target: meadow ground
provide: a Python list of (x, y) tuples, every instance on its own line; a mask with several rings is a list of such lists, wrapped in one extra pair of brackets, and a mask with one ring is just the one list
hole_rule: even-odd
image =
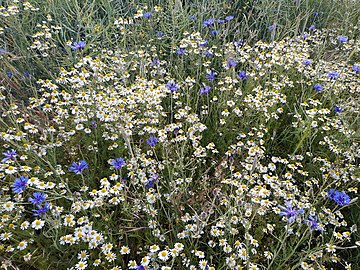
[(33, 270), (54, 269), (134, 269), (138, 270), (219, 269), (269, 270), (324, 269), (360, 269), (360, 221), (358, 193), (360, 174), (359, 162), (360, 158), (360, 0), (261, 0), (257, 1), (203, 0), (144, 1), (96, 0), (0, 0), (0, 254), (1, 268)]

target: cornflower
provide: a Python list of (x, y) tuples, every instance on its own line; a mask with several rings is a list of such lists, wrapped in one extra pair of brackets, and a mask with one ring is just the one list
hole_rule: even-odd
[(316, 84), (315, 83), (314, 88), (316, 92), (320, 92), (320, 91), (324, 90), (324, 87), (320, 84)]
[(18, 193), (18, 194), (23, 192), (25, 190), (27, 182), (28, 182), (29, 178), (28, 178), (24, 176), (19, 177), (21, 178), (16, 178), (12, 186), (13, 188), (13, 192)]
[(214, 24), (215, 20), (214, 18), (210, 18), (210, 19), (203, 21), (203, 26), (206, 27), (210, 27)]
[(110, 166), (111, 165), (116, 169), (120, 169), (125, 163), (124, 159), (122, 158), (117, 158), (113, 160), (110, 162)]
[(316, 25), (312, 25), (309, 27), (309, 31), (314, 31), (316, 27), (314, 26)]
[(359, 73), (360, 71), (360, 66), (355, 64), (356, 65), (353, 65), (352, 69), (357, 73)]
[(216, 75), (216, 73), (212, 71), (211, 71), (206, 74), (206, 78), (210, 81), (213, 81), (215, 79)]
[(309, 226), (311, 231), (312, 230), (316, 230), (323, 231), (324, 229), (318, 224), (317, 219), (318, 219), (317, 216), (315, 216), (309, 215), (307, 220), (304, 220), (304, 222), (306, 222)]
[(88, 165), (86, 161), (82, 160), (79, 163), (73, 162), (70, 168), (70, 171), (72, 171), (76, 173), (76, 174), (80, 174), (84, 171), (83, 170), (88, 168)]
[(147, 12), (143, 14), (143, 17), (147, 19), (151, 18), (152, 17), (152, 13), (151, 12)]
[(338, 113), (342, 112), (343, 109), (339, 106), (337, 105), (334, 106), (334, 110), (337, 114)]
[(339, 75), (337, 71), (329, 71), (328, 73), (328, 77), (331, 79), (336, 79), (340, 76)]
[(50, 208), (50, 204), (47, 202), (45, 202), (44, 206), (41, 207), (40, 205), (37, 205), (38, 209), (36, 210), (31, 210), (34, 212), (33, 216), (41, 216), (45, 214)]
[(179, 89), (179, 85), (177, 85), (174, 81), (170, 81), (166, 84), (166, 88), (173, 92), (175, 92)]
[(227, 64), (229, 68), (234, 67), (238, 64), (237, 63), (235, 60), (231, 59), (227, 59)]
[(200, 88), (200, 93), (201, 95), (208, 94), (210, 91), (211, 87), (209, 86), (204, 85), (204, 87), (202, 88)]
[(151, 137), (147, 140), (146, 139), (147, 144), (151, 147), (153, 147), (157, 144), (158, 140), (157, 137), (153, 136), (149, 136)]
[(311, 60), (309, 59), (305, 59), (303, 62), (304, 65), (309, 66), (311, 64)]
[(8, 150), (8, 151), (1, 153), (6, 157), (2, 159), (1, 162), (3, 163), (9, 160), (15, 160), (15, 159), (17, 155), (16, 150)]
[(332, 200), (334, 201), (341, 206), (348, 205), (350, 202), (350, 198), (346, 193), (339, 191), (338, 191), (334, 189), (330, 189), (327, 193), (328, 197)]
[(180, 48), (176, 51), (178, 55), (182, 55), (186, 53), (187, 52), (186, 49)]
[(245, 71), (240, 71), (238, 75), (238, 78), (243, 81), (246, 81), (248, 78), (248, 76)]
[(344, 43), (347, 42), (348, 38), (347, 36), (341, 36), (343, 35), (339, 36), (338, 35), (337, 39), (340, 43)]
[(33, 197), (29, 197), (28, 201), (35, 205), (40, 204), (46, 199), (46, 195), (44, 193), (40, 192), (35, 192), (34, 194), (33, 192)]
[(85, 48), (85, 43), (84, 41), (80, 41), (78, 42), (74, 42), (73, 45), (70, 46), (72, 50), (81, 50)]
[(293, 209), (293, 208), (290, 201), (285, 201), (285, 203), (286, 207), (282, 206), (279, 205), (278, 207), (283, 210), (283, 211), (279, 213), (281, 216), (285, 216), (288, 220), (289, 223), (291, 223), (294, 221), (295, 221), (296, 216), (303, 213), (303, 210), (301, 209)]

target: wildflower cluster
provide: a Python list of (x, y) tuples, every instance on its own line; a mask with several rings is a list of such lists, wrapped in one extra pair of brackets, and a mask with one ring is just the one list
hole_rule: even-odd
[[(360, 155), (355, 116), (359, 110), (359, 63), (353, 58), (354, 52), (359, 52), (359, 41), (349, 37), (343, 38), (337, 30), (314, 30), (303, 35), (272, 42), (259, 41), (253, 44), (224, 39), (221, 44), (212, 36), (221, 36), (220, 27), (232, 24), (234, 18), (231, 14), (219, 19), (211, 18), (200, 22), (201, 30), (181, 33), (181, 37), (167, 50), (158, 49), (165, 37), (160, 35), (133, 48), (117, 48), (84, 50), (87, 40), (67, 43), (74, 51), (76, 62), (72, 67), (62, 67), (53, 79), (38, 79), (36, 93), (23, 104), (13, 99), (5, 87), (0, 88), (1, 139), (0, 185), (2, 195), (0, 201), (0, 255), (9, 260), (43, 269), (45, 257), (53, 257), (65, 269), (278, 269), (330, 269), (350, 266), (341, 256), (340, 249), (357, 249), (360, 243), (355, 234), (356, 230), (344, 215), (344, 210), (353, 207), (357, 198), (359, 179), (358, 168)], [(141, 25), (156, 25), (163, 11), (156, 6), (140, 8), (133, 15), (115, 20), (115, 27), (124, 38), (138, 32)], [(48, 27), (47, 21), (34, 38), (45, 38), (61, 28)], [(319, 54), (325, 43), (331, 44), (327, 58)], [(39, 47), (33, 44), (46, 57), (48, 48)], [(343, 58), (330, 58), (334, 51), (341, 53)], [(215, 35), (208, 29), (220, 31)], [(51, 248), (43, 250), (45, 244)]]

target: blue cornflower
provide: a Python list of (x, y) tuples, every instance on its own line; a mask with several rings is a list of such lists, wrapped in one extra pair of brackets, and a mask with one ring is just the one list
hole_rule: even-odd
[(268, 28), (269, 31), (273, 31), (275, 28), (275, 26), (274, 25), (270, 25)]
[(313, 14), (314, 17), (316, 17), (320, 14), (319, 13), (315, 11)]
[(312, 61), (309, 59), (305, 59), (304, 61), (303, 59), (303, 64), (307, 66), (311, 65)]
[(337, 39), (340, 43), (344, 43), (347, 42), (348, 38), (347, 36), (338, 36)]
[(206, 27), (210, 27), (214, 24), (215, 20), (214, 18), (210, 18), (210, 19), (203, 21), (203, 26)]
[(229, 68), (234, 67), (238, 64), (237, 63), (236, 60), (232, 59), (227, 59), (227, 64)]
[(208, 57), (212, 56), (212, 53), (208, 50), (207, 49), (204, 53), (205, 56)]
[(338, 113), (342, 112), (343, 109), (339, 106), (337, 105), (334, 106), (334, 110), (337, 114)]
[(155, 34), (156, 37), (160, 37), (164, 36), (164, 33), (160, 31)]
[(145, 186), (147, 189), (152, 188), (158, 179), (159, 178), (157, 174), (153, 174), (151, 178), (149, 179), (147, 184)]
[(140, 266), (137, 266), (136, 270), (146, 270), (146, 268), (142, 265), (138, 265)]
[(27, 182), (28, 182), (29, 178), (24, 176), (19, 177), (21, 178), (16, 178), (12, 186), (13, 189), (12, 189), (14, 193), (18, 193), (18, 194), (23, 192), (25, 190)]
[(13, 77), (13, 73), (11, 72), (6, 72), (6, 74), (9, 78)]
[(220, 24), (226, 23), (225, 22), (225, 20), (223, 19), (219, 19), (216, 21)]
[(171, 92), (175, 92), (179, 89), (179, 85), (177, 84), (173, 81), (169, 81), (166, 85), (166, 88), (170, 90)]
[(210, 91), (211, 87), (206, 85), (205, 84), (203, 88), (200, 88), (200, 93), (201, 95), (208, 94)]
[(210, 81), (213, 81), (215, 79), (216, 75), (216, 73), (212, 71), (211, 71), (206, 74), (206, 78)]
[(76, 173), (76, 174), (80, 174), (84, 171), (83, 170), (88, 168), (88, 165), (86, 161), (82, 160), (79, 163), (73, 162), (70, 168), (70, 171), (72, 171)]
[(240, 71), (238, 75), (238, 78), (243, 81), (247, 80), (248, 78), (248, 76), (245, 71)]
[(35, 205), (40, 204), (46, 199), (46, 194), (45, 194), (41, 192), (34, 192), (33, 195), (33, 197), (29, 197), (28, 201)]
[(72, 50), (81, 50), (85, 48), (85, 43), (84, 41), (80, 41), (78, 42), (74, 42), (73, 45), (70, 46)]
[(305, 40), (306, 39), (310, 36), (308, 34), (304, 34), (301, 38)]
[(187, 52), (186, 49), (182, 48), (179, 48), (176, 52), (177, 54), (182, 55), (186, 53)]
[(316, 92), (320, 92), (320, 91), (324, 90), (324, 87), (320, 84), (316, 84), (315, 83), (314, 88)]
[(151, 12), (147, 12), (143, 14), (143, 17), (148, 19), (152, 17), (152, 13)]
[(30, 76), (30, 73), (27, 71), (26, 71), (22, 74), (26, 77)]
[(337, 71), (329, 71), (328, 73), (328, 77), (331, 79), (336, 79), (340, 76), (339, 75)]
[(93, 128), (97, 127), (97, 123), (96, 120), (92, 120), (90, 124), (90, 127)]
[(318, 220), (317, 216), (315, 216), (309, 215), (307, 220), (304, 220), (304, 222), (306, 222), (309, 226), (311, 231), (312, 230), (316, 230), (323, 231), (324, 229), (318, 224), (317, 220)]
[(243, 40), (238, 40), (240, 41), (233, 41), (234, 46), (238, 47), (243, 45)]
[(208, 42), (208, 40), (203, 41), (205, 42), (200, 43), (200, 46), (203, 47), (207, 46)]
[(41, 207), (40, 205), (37, 205), (38, 209), (37, 210), (33, 209), (35, 210), (31, 210), (34, 212), (33, 216), (41, 216), (45, 214), (49, 209), (50, 211), (50, 204), (47, 202), (45, 202), (44, 206)]
[(349, 204), (351, 199), (350, 198), (346, 193), (332, 189), (330, 189), (327, 193), (328, 197), (332, 200), (334, 201), (341, 206), (347, 205)]
[(309, 31), (314, 31), (316, 29), (315, 25), (311, 25), (309, 28)]
[(157, 144), (158, 140), (158, 138), (154, 136), (150, 136), (150, 137), (147, 141), (146, 139), (147, 144), (151, 147), (153, 147)]
[(196, 20), (196, 16), (194, 15), (193, 15), (189, 17), (191, 21), (192, 20)]
[(12, 150), (14, 149), (1, 153), (6, 157), (2, 159), (1, 162), (3, 163), (9, 160), (15, 160), (17, 155), (16, 150)]
[(281, 216), (285, 216), (288, 220), (289, 223), (291, 223), (294, 221), (295, 221), (296, 216), (303, 213), (303, 210), (301, 209), (293, 209), (293, 208), (290, 201), (285, 201), (285, 203), (286, 207), (279, 205), (278, 207), (282, 210), (283, 210), (280, 214)]
[(211, 33), (213, 35), (217, 35), (218, 32), (216, 30), (212, 30)]
[(360, 71), (360, 66), (356, 64), (354, 64), (352, 68), (356, 73), (359, 73)]
[(226, 21), (230, 21), (234, 19), (234, 16), (231, 15), (226, 17), (225, 18)]
[(117, 158), (113, 160), (110, 162), (110, 166), (111, 165), (116, 169), (120, 169), (125, 163), (124, 159), (122, 158)]

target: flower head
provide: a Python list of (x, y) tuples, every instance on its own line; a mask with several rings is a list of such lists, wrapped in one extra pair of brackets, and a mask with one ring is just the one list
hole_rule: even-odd
[(170, 90), (171, 92), (175, 92), (179, 89), (179, 85), (177, 84), (173, 81), (169, 81), (166, 85), (166, 88)]
[(340, 76), (339, 75), (337, 71), (329, 71), (328, 73), (328, 77), (331, 79), (336, 79)]
[(216, 75), (216, 73), (212, 71), (211, 71), (206, 74), (206, 78), (210, 81), (213, 81), (215, 79)]
[(47, 202), (45, 202), (44, 206), (37, 205), (38, 209), (32, 210), (34, 212), (33, 216), (41, 216), (45, 214), (50, 208), (50, 204)]
[(225, 17), (225, 21), (230, 21), (234, 19), (234, 16), (230, 15), (230, 16)]
[(73, 162), (70, 168), (70, 171), (72, 171), (76, 173), (76, 174), (80, 174), (84, 171), (83, 170), (88, 168), (88, 165), (86, 161), (82, 160), (79, 163)]
[(215, 20), (214, 18), (210, 18), (210, 19), (203, 21), (203, 26), (206, 27), (210, 27), (214, 24)]
[(337, 105), (334, 106), (334, 110), (337, 114), (338, 113), (342, 112), (343, 109), (339, 106)]
[(356, 65), (353, 65), (352, 69), (357, 73), (359, 73), (360, 71), (360, 66), (355, 64)]
[(309, 31), (314, 31), (316, 29), (315, 25), (311, 25), (309, 28)]
[(113, 160), (110, 162), (110, 166), (111, 165), (116, 169), (120, 169), (125, 163), (124, 159), (122, 158), (117, 158)]
[(33, 197), (29, 197), (28, 201), (35, 205), (40, 204), (46, 199), (46, 194), (45, 194), (41, 192), (34, 192), (33, 195)]
[(283, 210), (280, 214), (281, 216), (285, 216), (288, 220), (289, 223), (292, 223), (298, 215), (303, 213), (303, 210), (301, 209), (294, 209), (289, 201), (285, 201), (285, 203), (286, 207), (282, 206), (279, 205), (278, 207)]
[(182, 55), (186, 53), (187, 52), (186, 49), (182, 48), (180, 48), (175, 52), (179, 55)]
[(152, 13), (151, 12), (147, 12), (143, 14), (143, 17), (147, 19), (151, 18), (152, 17)]
[(1, 153), (6, 157), (2, 159), (1, 162), (3, 163), (9, 160), (15, 160), (15, 159), (17, 155), (16, 150), (8, 150), (8, 151)]
[(28, 178), (24, 176), (19, 177), (21, 178), (16, 178), (12, 186), (14, 194), (15, 193), (21, 193), (25, 190), (27, 182), (28, 182), (29, 178)]
[(340, 43), (344, 43), (347, 42), (348, 38), (347, 36), (338, 36), (337, 39)]
[(155, 145), (156, 145), (158, 141), (157, 137), (153, 136), (149, 136), (151, 137), (147, 140), (146, 139), (147, 144), (151, 147), (155, 147)]
[(72, 50), (81, 50), (85, 48), (85, 43), (84, 41), (80, 41), (78, 42), (74, 42), (73, 45), (70, 46)]
[(341, 206), (347, 205), (349, 204), (351, 200), (349, 196), (343, 192), (332, 189), (330, 189), (327, 193), (328, 197), (332, 200), (334, 201)]
[(311, 60), (309, 59), (305, 59), (303, 62), (303, 64), (307, 66), (311, 65)]
[(243, 81), (246, 81), (248, 78), (248, 76), (245, 71), (240, 71), (238, 75), (238, 78)]
[(234, 59), (227, 59), (227, 64), (229, 68), (234, 67), (238, 64), (237, 63)]
[(320, 92), (320, 91), (324, 90), (324, 87), (320, 84), (316, 84), (315, 83), (314, 88), (316, 92)]
[(200, 93), (201, 95), (208, 94), (210, 91), (211, 87), (206, 85), (203, 86), (205, 87), (200, 88)]
[(309, 215), (307, 220), (304, 220), (304, 222), (306, 222), (309, 226), (311, 231), (312, 230), (316, 230), (323, 231), (324, 229), (318, 224), (317, 219), (318, 219), (317, 216), (315, 216)]

